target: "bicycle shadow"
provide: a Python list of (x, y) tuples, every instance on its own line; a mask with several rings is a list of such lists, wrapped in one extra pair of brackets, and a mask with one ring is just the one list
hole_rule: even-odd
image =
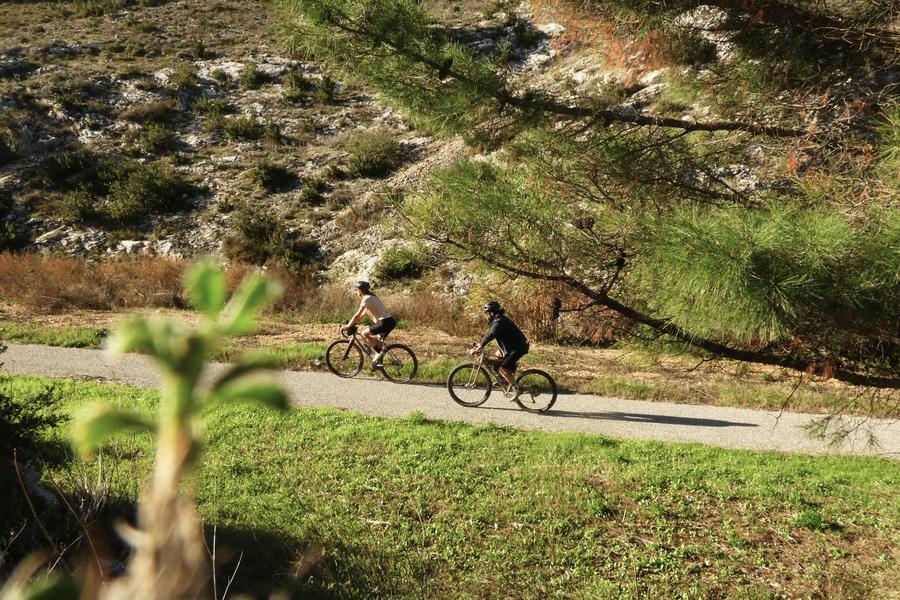
[[(552, 409), (543, 414), (547, 416), (553, 416), (567, 418), (580, 418), (652, 424), (665, 425), (675, 425), (701, 427), (759, 427), (759, 424), (751, 423), (735, 422), (713, 419), (675, 416), (659, 414), (629, 413), (613, 411), (599, 412), (582, 412)], [(516, 411), (521, 409), (510, 407), (494, 407), (482, 406), (487, 410)]]

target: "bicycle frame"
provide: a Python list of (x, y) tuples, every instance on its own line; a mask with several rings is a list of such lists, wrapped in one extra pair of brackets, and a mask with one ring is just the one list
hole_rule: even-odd
[[(512, 388), (512, 386), (500, 376), (498, 369), (493, 368), (489, 361), (487, 370), (492, 376), (495, 382), (504, 392), (506, 395)], [(478, 353), (478, 357), (474, 364), (475, 368), (472, 371), (467, 384), (470, 387), (475, 385), (479, 371), (484, 365), (486, 357), (485, 353), (482, 351)]]
[[(346, 360), (348, 357), (352, 347), (355, 345), (361, 349), (365, 355), (371, 360), (373, 349), (367, 344), (360, 342), (358, 332), (354, 331), (350, 334), (345, 334), (342, 325), (339, 329), (339, 335), (340, 335), (351, 340), (347, 347), (342, 358)], [(379, 333), (374, 336), (383, 344), (385, 343), (383, 338)]]

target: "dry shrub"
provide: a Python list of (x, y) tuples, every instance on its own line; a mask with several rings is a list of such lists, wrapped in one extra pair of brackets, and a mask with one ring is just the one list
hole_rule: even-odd
[(5, 253), (0, 256), (0, 297), (40, 309), (84, 308), (89, 309), (103, 309), (149, 307), (183, 307), (182, 276), (186, 262), (160, 257), (144, 257), (92, 263), (77, 258)]
[(168, 99), (142, 104), (132, 106), (122, 111), (119, 115), (120, 119), (140, 123), (148, 123), (153, 122), (158, 123), (170, 120), (177, 111), (177, 104), (174, 100)]
[(384, 300), (391, 311), (399, 320), (422, 326), (432, 327), (453, 336), (463, 337), (480, 335), (485, 327), (474, 318), (480, 315), (467, 314), (462, 303), (438, 296), (429, 291), (419, 291), (409, 295), (389, 295)]

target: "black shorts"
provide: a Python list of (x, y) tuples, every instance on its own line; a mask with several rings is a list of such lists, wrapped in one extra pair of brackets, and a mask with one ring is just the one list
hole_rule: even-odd
[(510, 372), (515, 372), (519, 361), (522, 357), (528, 353), (528, 350), (514, 349), (506, 353), (502, 358), (499, 364), (499, 366)]
[(388, 317), (378, 321), (369, 327), (369, 332), (374, 335), (381, 335), (382, 339), (385, 339), (390, 332), (396, 327), (396, 320), (392, 317)]

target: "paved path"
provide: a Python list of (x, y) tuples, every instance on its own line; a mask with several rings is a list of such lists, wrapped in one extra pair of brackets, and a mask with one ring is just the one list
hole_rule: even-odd
[[(283, 371), (277, 375), (289, 391), (293, 402), (299, 406), (330, 406), (370, 415), (401, 417), (417, 411), (433, 419), (487, 423), (529, 430), (586, 432), (622, 438), (704, 443), (726, 447), (824, 454), (873, 454), (900, 460), (900, 422), (845, 418), (843, 425), (851, 427), (853, 432), (842, 446), (834, 448), (824, 441), (809, 437), (802, 428), (821, 415), (760, 411), (743, 409), (627, 400), (579, 394), (561, 394), (552, 410), (544, 415), (526, 413), (497, 393), (481, 408), (469, 409), (455, 405), (442, 385), (398, 385), (372, 378), (344, 380), (327, 373)], [(5, 372), (56, 377), (88, 378), (153, 388), (158, 382), (149, 359), (134, 354), (115, 361), (100, 350), (71, 349), (33, 345), (10, 345), (8, 351), (0, 357)], [(867, 444), (870, 432), (877, 436), (878, 446)], [(213, 370), (220, 370), (224, 365), (212, 365)]]

